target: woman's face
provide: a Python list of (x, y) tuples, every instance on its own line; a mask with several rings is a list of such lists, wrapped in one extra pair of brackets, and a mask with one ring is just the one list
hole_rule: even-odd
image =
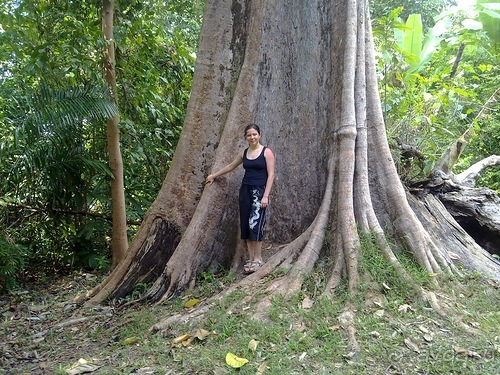
[(255, 145), (259, 143), (260, 139), (260, 135), (257, 130), (254, 129), (250, 129), (246, 131), (246, 135), (245, 136), (247, 141), (249, 145)]

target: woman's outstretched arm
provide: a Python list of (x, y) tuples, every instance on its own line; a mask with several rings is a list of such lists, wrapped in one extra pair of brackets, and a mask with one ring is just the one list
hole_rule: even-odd
[(229, 164), (224, 167), (218, 171), (214, 173), (209, 175), (206, 180), (206, 184), (211, 185), (216, 178), (227, 173), (232, 171), (233, 170), (243, 162), (243, 156), (242, 154), (238, 154), (238, 156)]

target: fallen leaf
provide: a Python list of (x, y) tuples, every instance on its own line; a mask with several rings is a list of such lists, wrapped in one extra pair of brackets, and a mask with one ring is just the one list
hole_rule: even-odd
[(481, 355), (476, 352), (463, 348), (456, 346), (453, 345), (452, 347), (455, 351), (458, 354), (465, 355), (469, 357), (477, 359), (481, 359)]
[(407, 310), (412, 310), (411, 306), (407, 304), (403, 304), (398, 307), (398, 312), (402, 313), (406, 313), (409, 311)]
[(200, 340), (202, 341), (211, 334), (209, 331), (202, 329), (198, 329), (195, 334), (194, 336)]
[(346, 354), (342, 356), (344, 357), (344, 358), (348, 360), (352, 359), (356, 354), (356, 351), (351, 351)]
[(376, 331), (372, 331), (371, 333), (370, 331), (370, 335), (371, 335), (375, 337), (380, 337), (380, 333)]
[(418, 329), (419, 327), (420, 331), (426, 334), (429, 334), (430, 332), (425, 326), (419, 325), (418, 324)]
[(379, 310), (378, 310), (374, 312), (374, 316), (378, 317), (380, 318), (384, 316), (385, 312), (386, 311), (381, 309)]
[(182, 346), (186, 347), (192, 344), (192, 343), (195, 339), (194, 335), (193, 337), (192, 335), (191, 337), (186, 340), (185, 340), (181, 342)]
[(418, 345), (411, 340), (407, 338), (408, 339), (404, 339), (404, 342), (407, 347), (412, 350), (418, 353), (420, 353), (420, 349), (419, 349)]
[(257, 375), (263, 375), (265, 371), (267, 368), (267, 364), (268, 363), (264, 362), (258, 367), (256, 374)]
[(430, 334), (424, 334), (423, 337), (426, 342), (432, 342), (433, 340), (433, 336)]
[(124, 339), (123, 342), (124, 345), (132, 345), (138, 342), (140, 340), (136, 337), (131, 337)]
[(82, 358), (75, 363), (67, 370), (66, 369), (67, 374), (72, 375), (76, 375), (80, 374), (93, 372), (97, 370), (103, 366), (99, 366), (95, 364), (90, 363), (86, 360)]
[(248, 347), (251, 351), (255, 352), (259, 343), (260, 342), (254, 339), (253, 339), (249, 341)]
[(238, 357), (232, 353), (228, 352), (225, 359), (227, 364), (232, 367), (235, 368), (240, 368), (245, 365), (248, 361), (247, 359)]
[(313, 305), (313, 301), (307, 297), (306, 296), (302, 302), (302, 308), (305, 309), (311, 309)]
[(134, 373), (134, 374), (141, 375), (147, 375), (154, 374), (155, 372), (155, 370), (151, 367), (142, 367), (144, 368), (137, 369)]
[(299, 361), (302, 362), (306, 356), (307, 354), (308, 353), (304, 352), (299, 356)]
[(297, 332), (302, 332), (307, 328), (305, 324), (301, 321), (297, 322), (290, 324), (290, 330), (293, 330)]
[(382, 285), (386, 290), (390, 290), (391, 289), (386, 283), (382, 283)]
[(185, 308), (192, 308), (197, 305), (200, 301), (199, 299), (193, 299), (186, 301), (184, 305)]
[(336, 331), (340, 329), (342, 327), (339, 325), (332, 325), (334, 326), (330, 326), (329, 329), (333, 331)]
[(173, 346), (181, 344), (184, 341), (188, 340), (193, 336), (190, 334), (187, 334), (180, 336), (174, 339), (171, 344)]

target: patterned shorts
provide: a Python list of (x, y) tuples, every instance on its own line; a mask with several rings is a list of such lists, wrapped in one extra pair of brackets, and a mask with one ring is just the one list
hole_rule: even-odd
[(265, 190), (265, 186), (255, 186), (242, 184), (240, 189), (239, 196), (240, 221), (241, 231), (241, 239), (255, 241), (262, 241), (264, 234), (264, 228), (266, 220), (266, 209), (261, 209), (261, 200)]

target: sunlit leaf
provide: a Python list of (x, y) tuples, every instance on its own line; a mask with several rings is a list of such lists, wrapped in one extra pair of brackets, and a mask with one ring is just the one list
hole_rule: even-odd
[(197, 305), (200, 301), (199, 299), (193, 299), (186, 301), (186, 303), (184, 305), (185, 308), (192, 308)]
[(235, 368), (240, 368), (245, 365), (248, 361), (247, 359), (238, 357), (232, 353), (228, 352), (225, 359), (227, 364), (232, 367)]
[(175, 345), (177, 345), (183, 342), (184, 341), (188, 340), (193, 336), (190, 334), (184, 334), (174, 339), (171, 344), (174, 346)]
[(136, 337), (130, 337), (128, 338), (127, 338), (123, 340), (123, 344), (127, 345), (131, 345), (136, 343), (140, 340)]
[(466, 19), (462, 21), (462, 25), (467, 29), (472, 30), (480, 30), (483, 28), (483, 24), (481, 22), (474, 20), (470, 19)]

